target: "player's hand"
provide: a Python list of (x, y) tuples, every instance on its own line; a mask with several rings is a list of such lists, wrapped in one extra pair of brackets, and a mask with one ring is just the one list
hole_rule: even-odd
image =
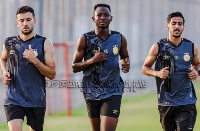
[(190, 71), (190, 73), (188, 73), (188, 77), (192, 80), (196, 80), (198, 76), (198, 72), (194, 69), (190, 68), (188, 68)]
[(157, 73), (157, 76), (161, 78), (162, 79), (168, 78), (167, 77), (169, 74), (169, 67), (166, 67), (164, 68)]
[(130, 63), (128, 59), (129, 58), (126, 58), (121, 60), (121, 64), (122, 68), (121, 67), (122, 72), (126, 73), (129, 72), (130, 67)]
[(31, 49), (31, 45), (29, 45), (29, 49), (25, 49), (25, 51), (23, 53), (23, 57), (25, 58), (32, 63), (33, 63), (36, 57), (34, 53), (32, 47)]
[(107, 57), (104, 53), (100, 52), (100, 48), (98, 46), (98, 49), (94, 56), (91, 58), (93, 62), (93, 63), (97, 63), (107, 60)]
[(2, 79), (3, 84), (8, 85), (10, 84), (11, 80), (10, 73), (9, 72), (5, 72), (4, 74), (3, 72)]

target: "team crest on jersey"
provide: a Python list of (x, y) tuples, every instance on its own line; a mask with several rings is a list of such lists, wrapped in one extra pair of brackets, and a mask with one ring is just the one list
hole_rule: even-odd
[(188, 62), (190, 60), (190, 56), (189, 53), (184, 53), (183, 59), (184, 57), (185, 62)]
[(113, 54), (116, 55), (117, 55), (119, 51), (118, 46), (119, 45), (114, 45), (113, 48)]
[(33, 51), (36, 58), (38, 55), (37, 49), (33, 49)]

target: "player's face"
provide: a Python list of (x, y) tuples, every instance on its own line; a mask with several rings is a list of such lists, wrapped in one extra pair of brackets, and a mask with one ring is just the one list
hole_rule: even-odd
[(97, 8), (94, 13), (94, 16), (92, 17), (94, 22), (96, 23), (96, 26), (101, 28), (104, 29), (108, 28), (109, 25), (112, 20), (112, 18), (110, 10), (106, 7), (97, 7)]
[(169, 31), (170, 35), (171, 35), (176, 38), (182, 37), (181, 36), (181, 35), (184, 29), (183, 20), (181, 17), (175, 17), (171, 18), (170, 24), (169, 22), (167, 25), (167, 27)]
[(33, 17), (32, 13), (28, 12), (23, 14), (22, 13), (17, 15), (16, 22), (16, 23), (20, 30), (24, 35), (28, 35), (29, 34), (33, 31), (35, 23), (36, 23), (36, 19)]

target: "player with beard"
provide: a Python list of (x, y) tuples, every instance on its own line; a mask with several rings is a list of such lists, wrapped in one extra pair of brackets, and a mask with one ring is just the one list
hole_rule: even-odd
[[(142, 71), (145, 75), (152, 76), (156, 78), (157, 91), (158, 99), (158, 108), (160, 115), (160, 120), (162, 127), (164, 131), (192, 131), (194, 127), (197, 113), (196, 108), (196, 98), (195, 91), (193, 85), (191, 81), (197, 79), (198, 75), (199, 53), (197, 45), (186, 39), (180, 37), (183, 31), (185, 26), (184, 27), (185, 20), (181, 12), (175, 12), (168, 15), (167, 22), (167, 28), (169, 31), (169, 37), (162, 39), (158, 42), (154, 44), (151, 48), (147, 57), (144, 63)], [(155, 69), (154, 71), (151, 67), (156, 60)]]
[[(126, 74), (129, 70), (130, 66), (129, 61), (129, 57), (127, 49), (127, 42), (124, 36), (119, 33), (115, 31), (109, 30), (109, 25), (112, 20), (111, 11), (110, 6), (106, 4), (97, 4), (94, 8), (93, 16), (92, 18), (96, 25), (95, 29), (81, 36), (78, 41), (76, 51), (74, 55), (72, 68), (74, 72), (83, 71), (83, 92), (86, 103), (91, 126), (93, 131), (114, 131), (116, 128), (120, 111), (121, 100), (123, 92), (124, 86), (123, 82), (120, 76), (119, 59), (120, 57), (121, 61), (122, 71)], [(85, 59), (82, 61), (83, 57)]]
[(44, 37), (35, 34), (33, 30), (36, 23), (36, 20), (34, 11), (31, 7), (27, 6), (22, 6), (17, 10), (16, 15), (16, 23), (19, 28), (20, 32), (19, 36), (8, 37), (5, 41), (3, 47), (1, 58), (1, 67), (3, 72), (2, 81), (7, 86), (6, 90), (6, 94), (4, 107), (7, 119), (8, 125), (10, 131), (22, 131), (22, 125), (25, 115), (27, 118), (27, 123), (30, 127), (30, 131), (42, 131), (43, 127), (46, 105), (45, 77), (52, 79), (56, 76), (55, 67), (54, 52), (52, 44), (49, 40)]

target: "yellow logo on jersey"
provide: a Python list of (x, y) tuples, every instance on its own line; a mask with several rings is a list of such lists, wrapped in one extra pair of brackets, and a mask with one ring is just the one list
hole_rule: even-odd
[(114, 45), (113, 48), (113, 54), (116, 55), (117, 55), (119, 51), (118, 46), (119, 45)]
[(108, 52), (107, 48), (106, 50), (105, 48), (104, 53), (107, 54)]
[(15, 51), (14, 50), (10, 50), (10, 53), (11, 55), (15, 53)]
[(33, 49), (33, 51), (36, 58), (38, 55), (37, 49)]
[(185, 62), (188, 62), (190, 59), (189, 53), (184, 53), (183, 59), (184, 57)]

